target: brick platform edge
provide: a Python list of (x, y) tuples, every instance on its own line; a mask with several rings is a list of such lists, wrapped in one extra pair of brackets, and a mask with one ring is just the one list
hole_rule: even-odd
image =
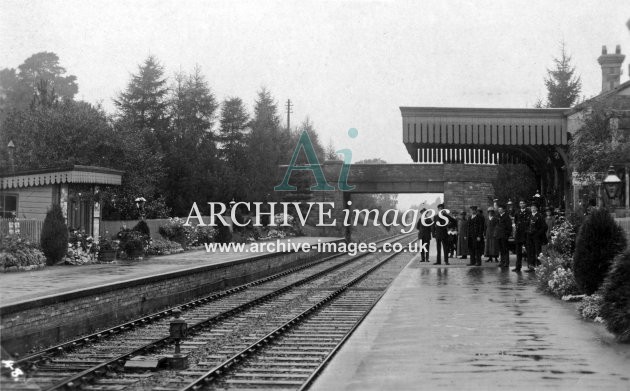
[(151, 313), (167, 307), (177, 305), (209, 293), (239, 285), (289, 269), (329, 255), (312, 250), (311, 252), (292, 252), (269, 254), (212, 265), (190, 268), (185, 270), (146, 277), (79, 290), (0, 307), (1, 328), (1, 342), (3, 353), (23, 355), (31, 349), (51, 345)]

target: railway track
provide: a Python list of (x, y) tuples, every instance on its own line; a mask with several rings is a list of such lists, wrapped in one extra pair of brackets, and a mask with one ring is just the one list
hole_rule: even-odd
[[(184, 351), (195, 351), (203, 345), (204, 355), (212, 358), (213, 349), (220, 348), (222, 339), (231, 338), (232, 334), (273, 327), (275, 322), (283, 322), (307, 303), (321, 299), (323, 294), (310, 291), (332, 284), (357, 268), (357, 260), (370, 254), (362, 254), (352, 257), (346, 254), (338, 254), (320, 261), (187, 303), (170, 309), (47, 349), (19, 360), (14, 364), (26, 373), (26, 382), (4, 383), (3, 389), (62, 389), (78, 389), (121, 390), (132, 384), (141, 383), (146, 378), (144, 374), (125, 373), (121, 376), (121, 371), (128, 360), (139, 356), (154, 359), (172, 351), (173, 342), (167, 334), (169, 318), (175, 308), (183, 310), (183, 315), (189, 323), (189, 330), (193, 338), (183, 344)], [(279, 315), (281, 309), (290, 309), (289, 315)], [(216, 350), (219, 355), (226, 351)]]

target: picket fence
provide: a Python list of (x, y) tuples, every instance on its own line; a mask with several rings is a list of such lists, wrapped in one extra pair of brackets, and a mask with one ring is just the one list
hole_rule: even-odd
[(20, 219), (16, 221), (12, 219), (0, 218), (0, 236), (14, 235), (18, 235), (32, 242), (38, 243), (40, 242), (41, 232), (44, 221), (31, 219)]

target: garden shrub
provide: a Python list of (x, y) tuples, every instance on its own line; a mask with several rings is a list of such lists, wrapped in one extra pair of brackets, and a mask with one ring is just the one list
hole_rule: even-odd
[(602, 299), (603, 303), (600, 311), (600, 315), (605, 321), (607, 329), (616, 335), (622, 342), (630, 342), (630, 249), (624, 253), (619, 255), (614, 261), (610, 271), (603, 285), (603, 295)]
[(148, 238), (150, 238), (150, 229), (148, 225), (145, 220), (141, 220), (133, 227), (133, 231), (134, 230), (141, 233), (147, 237)]
[(41, 248), (44, 255), (46, 256), (48, 264), (53, 264), (60, 261), (66, 254), (68, 249), (68, 229), (60, 205), (54, 203), (52, 207), (53, 208), (49, 209), (44, 220), (41, 233)]
[(0, 237), (0, 268), (7, 268), (15, 266), (24, 266), (41, 265), (46, 263), (46, 258), (42, 252), (31, 242), (18, 236), (8, 236), (4, 238)]
[(578, 306), (578, 310), (583, 318), (591, 319), (595, 319), (600, 316), (600, 313), (603, 302), (603, 296), (599, 292), (592, 295), (585, 296)]
[(188, 226), (189, 227), (184, 226), (185, 221), (181, 219), (177, 218), (169, 218), (169, 221), (159, 227), (159, 232), (161, 236), (171, 241), (177, 242), (181, 244), (185, 249), (186, 247), (192, 232), (192, 227)]
[(576, 242), (576, 248), (573, 259), (573, 269), (578, 286), (583, 293), (591, 295), (600, 287), (610, 267), (612, 261), (616, 255), (623, 251), (626, 245), (626, 239), (624, 231), (614, 220), (608, 211), (604, 209), (596, 209), (586, 218), (581, 227)]
[(69, 234), (68, 243), (68, 248), (66, 256), (64, 260), (66, 264), (79, 265), (90, 263), (94, 263), (97, 259), (97, 253), (98, 247), (94, 244), (92, 236), (88, 235), (83, 231), (78, 230), (74, 230)]
[(577, 293), (577, 287), (573, 273), (570, 267), (570, 258), (565, 254), (550, 250), (540, 258), (541, 264), (536, 269), (536, 276), (538, 288), (542, 291), (560, 298), (566, 295)]
[(141, 233), (134, 230), (126, 229), (121, 231), (118, 235), (120, 242), (119, 247), (124, 251), (128, 258), (133, 258), (141, 256), (143, 253), (145, 245), (147, 244), (145, 236)]
[(179, 243), (167, 240), (160, 239), (156, 239), (151, 242), (147, 249), (146, 254), (149, 255), (166, 255), (180, 253), (184, 251), (183, 247)]
[(159, 232), (161, 236), (168, 240), (180, 243), (185, 248), (198, 246), (202, 246), (206, 243), (210, 243), (216, 240), (218, 229), (213, 227), (196, 225), (184, 226), (185, 220), (178, 218), (170, 218), (168, 222), (159, 227)]
[(573, 253), (575, 245), (575, 239), (576, 235), (575, 226), (571, 222), (564, 220), (552, 228), (550, 242), (547, 248), (547, 251), (554, 251), (561, 254), (565, 254), (571, 256)]

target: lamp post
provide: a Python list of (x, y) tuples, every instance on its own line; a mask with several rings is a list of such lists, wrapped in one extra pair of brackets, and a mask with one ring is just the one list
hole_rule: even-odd
[(603, 181), (603, 185), (606, 192), (610, 200), (614, 200), (616, 197), (618, 192), (621, 187), (622, 183), (621, 179), (617, 176), (614, 167), (610, 165), (607, 175)]
[(11, 173), (14, 173), (14, 164), (15, 166), (14, 159), (14, 154), (15, 146), (12, 140), (10, 140), (7, 146), (8, 156), (8, 162)]
[(180, 340), (187, 337), (187, 322), (182, 318), (180, 318), (182, 310), (176, 309), (173, 312), (174, 319), (171, 319), (169, 331), (170, 337), (175, 340), (175, 353), (168, 357), (169, 365), (171, 369), (186, 369), (188, 366), (188, 355), (182, 355), (180, 349)]
[(146, 202), (146, 199), (143, 197), (139, 197), (135, 199), (136, 208), (137, 207), (139, 212), (139, 216), (140, 220), (143, 220), (144, 218), (144, 206)]

